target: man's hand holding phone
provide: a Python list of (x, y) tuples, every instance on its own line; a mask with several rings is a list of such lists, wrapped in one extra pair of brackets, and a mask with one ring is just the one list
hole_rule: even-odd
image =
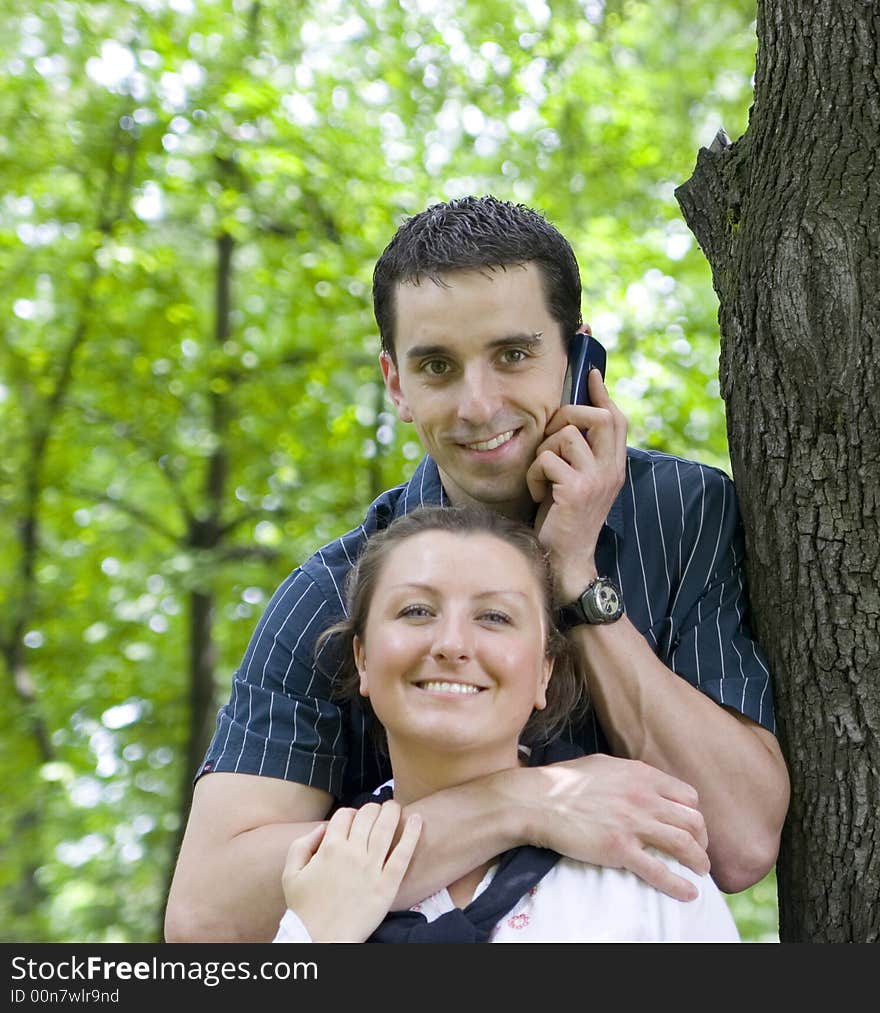
[(589, 405), (564, 404), (551, 417), (526, 478), (531, 497), (540, 504), (535, 523), (541, 542), (550, 550), (557, 583), (557, 594), (561, 602), (572, 601), (596, 577), (595, 548), (603, 525), (625, 479), (627, 419), (610, 398), (599, 369), (591, 369), (588, 380)]

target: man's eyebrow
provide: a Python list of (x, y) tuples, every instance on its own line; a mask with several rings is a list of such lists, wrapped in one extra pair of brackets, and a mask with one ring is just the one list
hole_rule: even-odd
[[(487, 343), (486, 348), (493, 349), (513, 346), (535, 348), (543, 344), (543, 331), (529, 333), (523, 332), (507, 335), (494, 339)], [(437, 355), (448, 354), (448, 346), (438, 343), (413, 346), (407, 350), (405, 357), (409, 360), (419, 359)]]

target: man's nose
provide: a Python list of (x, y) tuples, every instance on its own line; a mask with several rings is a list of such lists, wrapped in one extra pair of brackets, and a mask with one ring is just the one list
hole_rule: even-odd
[(501, 384), (491, 371), (483, 367), (476, 367), (465, 372), (459, 393), (458, 416), (462, 421), (474, 425), (482, 425), (492, 420), (498, 413), (502, 403)]

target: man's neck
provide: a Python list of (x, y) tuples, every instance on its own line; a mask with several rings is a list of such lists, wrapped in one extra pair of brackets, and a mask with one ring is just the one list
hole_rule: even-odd
[(493, 511), (510, 519), (532, 524), (536, 515), (538, 506), (532, 499), (526, 487), (517, 499), (488, 502), (478, 500), (470, 496), (462, 490), (438, 468), (444, 494), (451, 505), (459, 507), (475, 507)]

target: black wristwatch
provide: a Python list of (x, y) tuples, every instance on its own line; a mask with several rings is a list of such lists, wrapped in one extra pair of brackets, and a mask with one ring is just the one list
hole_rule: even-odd
[(603, 624), (615, 622), (623, 615), (624, 610), (621, 592), (613, 581), (606, 577), (600, 576), (589, 585), (575, 601), (562, 607), (559, 612), (560, 627), (565, 630), (584, 624)]

